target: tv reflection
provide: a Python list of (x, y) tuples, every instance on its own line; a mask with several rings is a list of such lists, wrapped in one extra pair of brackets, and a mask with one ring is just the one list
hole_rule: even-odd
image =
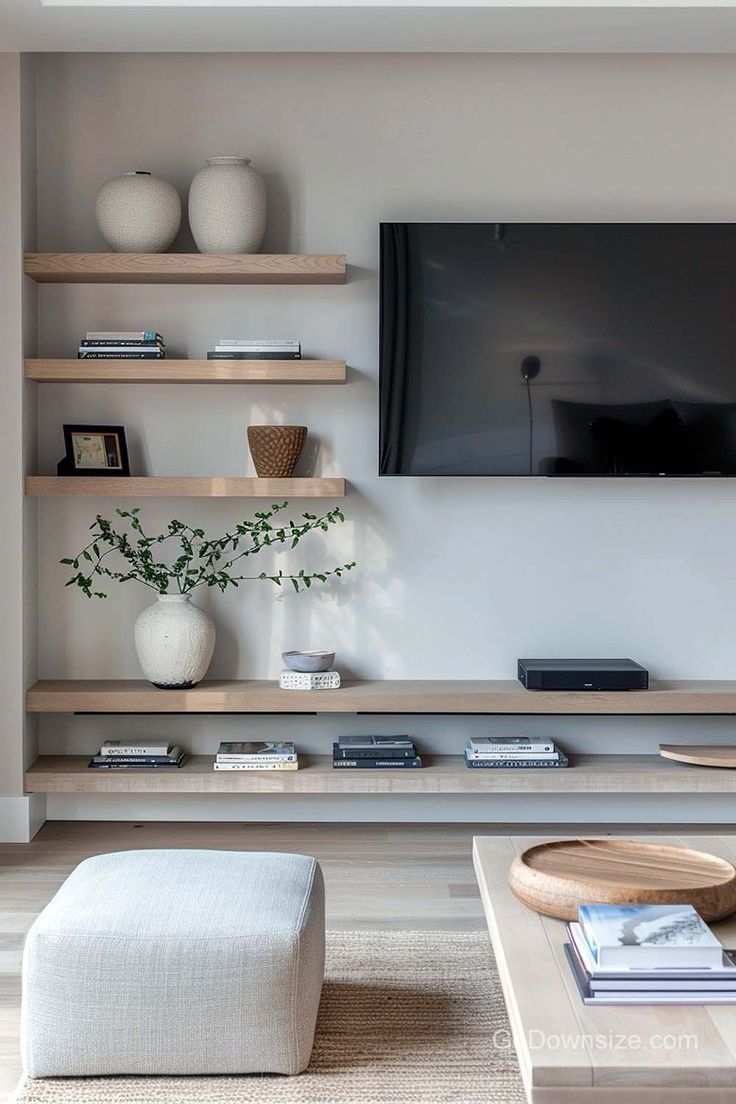
[(736, 403), (690, 402), (666, 398), (656, 401), (621, 404), (590, 403), (551, 399), (556, 455), (539, 460), (538, 474), (559, 475), (732, 475), (736, 473)]

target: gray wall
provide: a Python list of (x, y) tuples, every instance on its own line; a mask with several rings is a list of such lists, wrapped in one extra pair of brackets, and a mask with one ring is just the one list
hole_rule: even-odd
[[(731, 678), (734, 672), (736, 488), (732, 482), (684, 481), (378, 480), (377, 475), (377, 225), (380, 220), (735, 220), (736, 154), (731, 106), (736, 95), (736, 60), (731, 57), (370, 55), (46, 55), (39, 59), (39, 248), (46, 250), (104, 249), (92, 216), (99, 183), (129, 168), (145, 168), (171, 179), (182, 191), (207, 156), (242, 152), (266, 175), (271, 205), (266, 251), (345, 251), (352, 268), (344, 288), (46, 286), (41, 292), (41, 353), (68, 357), (86, 328), (156, 328), (165, 332), (171, 354), (199, 356), (221, 335), (298, 336), (310, 354), (347, 358), (352, 370), (346, 388), (43, 387), (40, 411), (40, 471), (51, 472), (62, 451), (62, 421), (123, 422), (139, 473), (245, 474), (251, 471), (243, 434), (249, 421), (307, 422), (320, 449), (303, 470), (345, 475), (351, 482), (346, 528), (282, 560), (300, 566), (355, 558), (360, 572), (345, 583), (300, 596), (276, 594), (258, 582), (229, 595), (203, 597), (220, 626), (212, 676), (274, 677), (282, 648), (334, 646), (341, 670), (369, 677), (513, 677), (518, 654), (632, 655), (659, 677)], [(93, 603), (66, 589), (58, 560), (81, 547), (98, 502), (44, 501), (40, 514), (40, 670), (43, 677), (138, 677), (130, 629), (150, 595), (130, 584)], [(213, 750), (219, 738), (261, 732), (301, 738), (303, 746), (324, 748), (337, 729), (355, 731), (377, 722), (249, 721), (245, 719), (90, 721), (50, 718), (41, 725), (44, 750), (91, 750), (101, 736), (173, 730), (197, 750)], [(715, 719), (675, 726), (662, 722), (554, 723), (566, 746), (652, 751), (661, 736), (711, 739), (732, 737), (732, 723)], [(144, 503), (152, 527), (174, 515), (215, 528), (231, 523), (252, 504), (188, 500)], [(410, 727), (431, 746), (460, 748), (466, 724), (388, 720), (381, 730)], [(427, 800), (414, 815), (505, 816), (498, 804)], [(298, 816), (299, 804), (251, 802), (229, 807), (233, 815)], [(545, 720), (486, 723), (494, 731), (552, 730)], [(83, 815), (92, 805), (54, 798), (52, 815)], [(385, 815), (385, 801), (351, 803), (355, 816)], [(313, 815), (345, 815), (344, 806), (320, 801)], [(625, 807), (639, 820), (656, 807), (638, 800)], [(515, 814), (536, 819), (534, 803), (515, 800)], [(680, 801), (661, 815), (682, 817)], [(174, 248), (191, 248), (186, 230)], [(121, 816), (134, 805), (113, 802)]]

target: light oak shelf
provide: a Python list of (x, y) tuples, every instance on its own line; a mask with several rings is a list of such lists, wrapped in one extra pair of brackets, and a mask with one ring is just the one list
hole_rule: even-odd
[(30, 253), (25, 256), (24, 272), (38, 283), (61, 283), (268, 284), (344, 284), (346, 279), (346, 257), (341, 254), (274, 255), (268, 254), (252, 254), (216, 255), (164, 253), (156, 254), (102, 253)]
[(229, 361), (215, 361), (203, 359), (126, 360), (40, 359), (26, 359), (24, 373), (27, 379), (42, 383), (201, 383), (234, 384), (238, 383), (343, 384), (346, 379), (346, 361), (328, 359)]
[(303, 756), (299, 771), (214, 772), (211, 756), (192, 756), (178, 769), (91, 770), (87, 766), (89, 756), (40, 757), (25, 774), (25, 791), (31, 793), (308, 793), (496, 794), (653, 793), (703, 794), (736, 792), (736, 773), (715, 768), (689, 767), (649, 755), (589, 755), (574, 757), (569, 768), (467, 769), (461, 756), (427, 756), (423, 769), (370, 771), (335, 769), (329, 756)]
[(235, 498), (342, 498), (345, 494), (345, 480), (341, 478), (315, 478), (265, 479), (250, 477), (203, 476), (199, 477), (165, 476), (132, 477), (56, 476), (27, 476), (25, 482), (26, 495), (33, 497), (208, 497)]
[(736, 682), (704, 681), (654, 682), (648, 691), (610, 692), (562, 692), (526, 691), (517, 681), (425, 680), (403, 681), (346, 681), (339, 690), (301, 691), (281, 690), (276, 682), (268, 680), (221, 681), (207, 680), (190, 690), (176, 691), (159, 690), (142, 680), (39, 680), (27, 691), (26, 706), (30, 713), (208, 713), (363, 714), (410, 715), (434, 714), (603, 715), (736, 715)]

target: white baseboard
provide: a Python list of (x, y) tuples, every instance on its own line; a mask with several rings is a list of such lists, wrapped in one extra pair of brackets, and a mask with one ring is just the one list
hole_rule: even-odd
[(46, 821), (46, 798), (42, 795), (20, 796), (0, 795), (0, 843), (29, 843)]

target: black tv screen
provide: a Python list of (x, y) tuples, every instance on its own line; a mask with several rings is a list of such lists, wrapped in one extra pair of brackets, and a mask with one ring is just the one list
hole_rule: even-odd
[(448, 476), (736, 476), (736, 225), (728, 224), (442, 224), (390, 223), (381, 226), (380, 467), (381, 475)]

